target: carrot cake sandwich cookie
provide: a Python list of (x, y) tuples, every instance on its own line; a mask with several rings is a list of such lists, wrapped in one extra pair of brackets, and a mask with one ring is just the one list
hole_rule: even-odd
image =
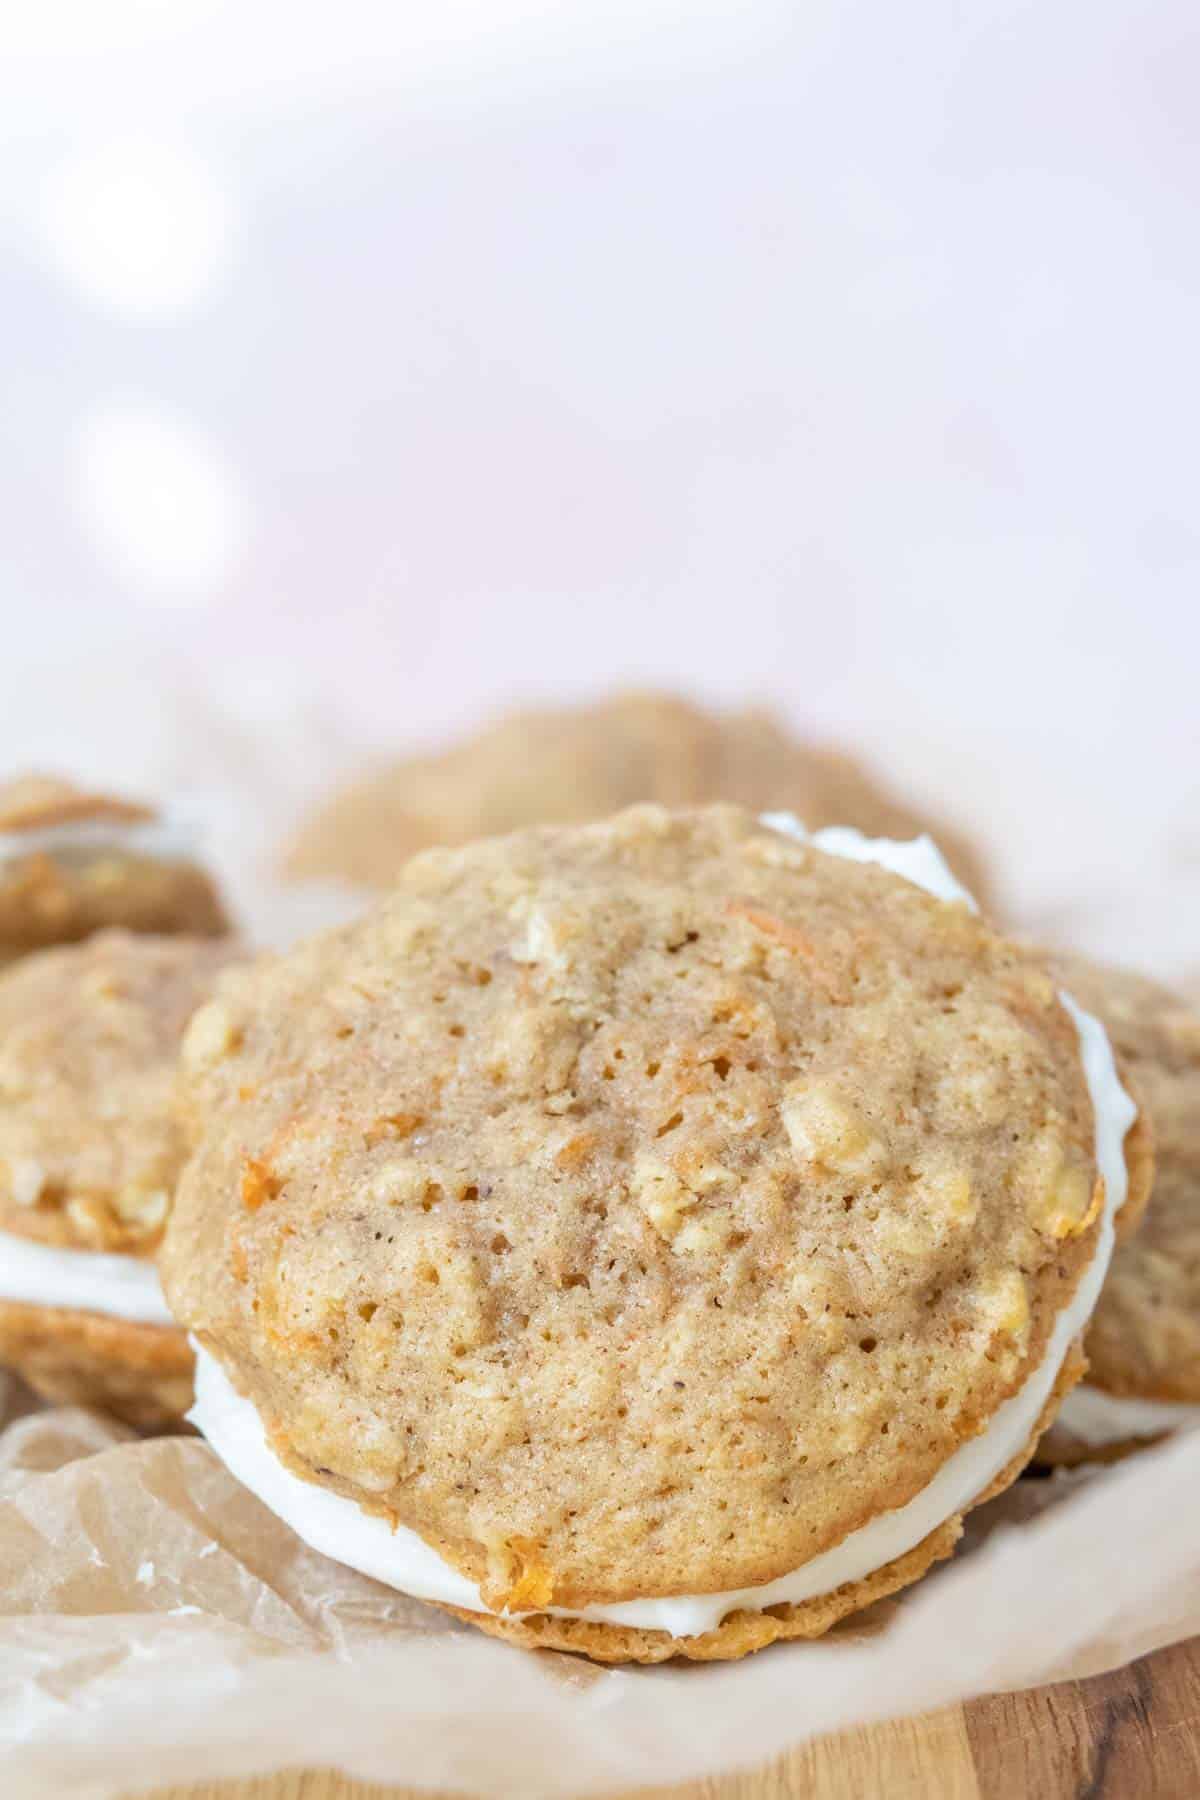
[(229, 929), (222, 903), (210, 876), (200, 867), (184, 834), (145, 805), (84, 790), (57, 778), (29, 774), (0, 784), (0, 965), (39, 948), (77, 941), (106, 926), (157, 934), (216, 935)]
[(1148, 1117), (1156, 1145), (1153, 1187), (1146, 1215), (1135, 1235), (1118, 1247), (1086, 1340), (1088, 1378), (1069, 1395), (1054, 1427), (1039, 1449), (1039, 1461), (1112, 1460), (1145, 1443), (1200, 1422), (1200, 1015), (1167, 988), (1134, 973), (1097, 965), (1077, 956), (1055, 956), (1048, 966), (1090, 1010), (1102, 1019)]
[(192, 1356), (185, 1336), (166, 1309), (153, 1260), (184, 1153), (184, 1133), (173, 1105), (179, 1043), (191, 1014), (211, 990), (218, 970), (237, 953), (231, 940), (149, 936), (106, 930), (78, 944), (32, 953), (0, 973), (0, 1362), (14, 1368), (46, 1399), (100, 1406), (141, 1429), (179, 1423), (191, 1401)]
[(684, 813), (644, 805), (592, 826), (543, 828), (414, 857), (369, 915), (278, 958), (227, 973), (188, 1031), (182, 1060), (194, 1149), (178, 1188), (160, 1259), (168, 1300), (199, 1346), (194, 1420), (232, 1471), (315, 1548), (506, 1639), (614, 1661), (736, 1657), (779, 1638), (806, 1637), (919, 1577), (955, 1546), (964, 1512), (1014, 1479), (1082, 1367), (1079, 1343), (1105, 1274), (1128, 1184), (1124, 1145), (1134, 1114), (1102, 1028), (1026, 956), (983, 924), (931, 845), (866, 841), (854, 831), (815, 832), (723, 805)]
[(285, 854), (285, 872), (295, 878), (335, 878), (369, 888), (389, 885), (408, 856), (430, 846), (449, 846), (542, 823), (583, 823), (644, 801), (679, 807), (726, 800), (754, 809), (788, 806), (812, 827), (845, 823), (873, 835), (907, 838), (932, 830), (955, 873), (982, 902), (987, 879), (977, 849), (959, 835), (919, 817), (856, 759), (842, 750), (798, 740), (768, 711), (749, 708), (720, 714), (673, 695), (631, 691), (576, 706), (531, 708), (504, 716), (444, 750), (388, 763), (324, 801), (301, 826)]

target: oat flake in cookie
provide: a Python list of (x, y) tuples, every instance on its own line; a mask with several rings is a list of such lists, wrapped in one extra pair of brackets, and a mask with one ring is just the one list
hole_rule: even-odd
[(1076, 1344), (1102, 1280), (1126, 1183), (1121, 1141), (1132, 1116), (1101, 1030), (1059, 998), (1051, 979), (970, 912), (875, 864), (828, 853), (727, 806), (680, 814), (643, 806), (591, 827), (542, 829), (413, 858), (388, 897), (362, 921), (224, 979), (189, 1031), (183, 1057), (197, 1146), (180, 1184), (161, 1259), (170, 1304), (201, 1345), (196, 1418), (237, 1473), (315, 1545), (519, 1643), (570, 1648), (604, 1660), (737, 1656), (780, 1637), (809, 1636), (913, 1579), (954, 1547), (964, 1510), (1014, 1477), (1080, 1366)]
[(239, 953), (230, 940), (159, 938), (114, 931), (96, 934), (83, 943), (31, 954), (0, 974), (0, 1361), (16, 1369), (46, 1398), (102, 1406), (139, 1427), (178, 1421), (190, 1403), (192, 1362), (185, 1336), (169, 1318), (153, 1262), (186, 1146), (174, 1094), (179, 1043), (192, 1012), (210, 994), (218, 970)]
[(1149, 1119), (1155, 1145), (1153, 1188), (1144, 1220), (1133, 1239), (1118, 1247), (1085, 1344), (1090, 1367), (1085, 1384), (1076, 1389), (1039, 1451), (1039, 1460), (1069, 1462), (1114, 1458), (1174, 1430), (1200, 1424), (1200, 1016), (1172, 991), (1137, 974), (1092, 963), (1079, 956), (1057, 955), (1050, 959), (1051, 972), (1103, 1021)]
[(214, 882), (195, 860), (190, 849), (149, 807), (87, 791), (54, 777), (27, 775), (0, 784), (0, 965), (36, 949), (77, 941), (106, 926), (141, 932), (215, 935), (229, 928)]

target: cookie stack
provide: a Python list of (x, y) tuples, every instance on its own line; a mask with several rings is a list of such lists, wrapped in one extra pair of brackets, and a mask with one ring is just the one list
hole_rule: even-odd
[[(482, 740), (493, 768), (472, 789), (463, 752), (390, 775), (342, 814), (354, 825), (337, 849), (336, 808), (293, 851), (293, 863), (388, 884), (360, 919), (276, 957), (252, 959), (229, 939), (105, 932), (21, 958), (0, 979), (0, 1352), (49, 1396), (101, 1403), (146, 1426), (177, 1420), (196, 1376), (192, 1419), (230, 1470), (316, 1549), (512, 1642), (616, 1661), (735, 1658), (779, 1639), (817, 1636), (951, 1555), (967, 1511), (1011, 1483), (1028, 1462), (1113, 1454), (1190, 1418), (1200, 1379), (1200, 1290), (1190, 1254), (1200, 1027), (1163, 991), (1075, 961), (1051, 960), (995, 932), (928, 837), (903, 842), (841, 825), (811, 830), (761, 805), (803, 789), (804, 757), (753, 714), (724, 722), (638, 696), (609, 709), (607, 764), (576, 719), (544, 714), (523, 740), (556, 795), (542, 824), (502, 748), (511, 725)], [(503, 835), (467, 836), (478, 820), (520, 826)], [(793, 787), (768, 782), (771, 743)], [(744, 804), (692, 802), (723, 787)], [(628, 794), (656, 799), (594, 818)]]
[(109, 925), (138, 933), (205, 937), (223, 934), (229, 926), (215, 884), (195, 859), (186, 833), (145, 804), (82, 789), (58, 778), (28, 775), (0, 785), (0, 966), (39, 948), (76, 942)]
[(143, 805), (81, 790), (59, 780), (25, 776), (0, 790), (0, 1057), (0, 1358), (46, 1399), (99, 1406), (138, 1428), (179, 1425), (192, 1397), (192, 1353), (164, 1301), (153, 1261), (186, 1147), (174, 1093), (179, 1044), (190, 1015), (212, 989), (218, 970), (237, 955), (219, 894), (179, 830)]

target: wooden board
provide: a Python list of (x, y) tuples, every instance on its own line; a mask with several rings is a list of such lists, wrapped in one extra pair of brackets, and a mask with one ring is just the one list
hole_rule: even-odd
[[(624, 1796), (622, 1800), (1196, 1800), (1200, 1793), (1200, 1639), (1159, 1652), (1125, 1669), (1092, 1680), (975, 1702), (928, 1717), (842, 1734), (809, 1745), (761, 1771)], [(320, 1771), (156, 1791), (151, 1800), (418, 1800), (414, 1790), (357, 1783)]]

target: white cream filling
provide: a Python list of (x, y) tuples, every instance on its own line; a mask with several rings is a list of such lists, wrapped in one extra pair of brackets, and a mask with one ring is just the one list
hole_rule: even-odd
[(782, 835), (793, 837), (829, 854), (853, 861), (873, 863), (885, 868), (944, 901), (964, 903), (971, 911), (978, 911), (977, 903), (969, 892), (953, 875), (936, 845), (927, 834), (905, 841), (868, 837), (852, 827), (833, 826), (810, 832), (795, 815), (786, 811), (762, 814), (760, 822)]
[(169, 816), (147, 820), (80, 819), (45, 827), (16, 831), (0, 831), (0, 865), (21, 861), (30, 855), (41, 854), (79, 861), (104, 852), (137, 855), (165, 862), (186, 861), (196, 854), (196, 835), (183, 820)]
[(1200, 1425), (1200, 1405), (1114, 1395), (1084, 1383), (1067, 1395), (1054, 1423), (1094, 1449), (1131, 1440), (1158, 1436), (1176, 1430)]
[(145, 1259), (124, 1255), (48, 1246), (5, 1232), (0, 1234), (0, 1299), (38, 1305), (85, 1310), (135, 1322), (173, 1324), (154, 1264)]
[[(732, 1611), (807, 1601), (873, 1573), (913, 1548), (951, 1517), (968, 1507), (1028, 1444), (1073, 1342), (1080, 1335), (1098, 1300), (1114, 1246), (1114, 1219), (1126, 1197), (1123, 1138), (1137, 1111), (1120, 1085), (1105, 1029), (1064, 994), (1062, 998), (1078, 1029), (1083, 1066), (1095, 1117), (1097, 1166), (1106, 1186), (1095, 1254), (1069, 1303), (1058, 1315), (1042, 1362), (1017, 1393), (999, 1407), (984, 1431), (958, 1449), (910, 1503), (881, 1515), (796, 1570), (765, 1585), (708, 1594), (649, 1598), (570, 1609), (537, 1609), (562, 1616), (693, 1637), (713, 1629)], [(197, 1344), (196, 1402), (189, 1416), (233, 1474), (313, 1548), (413, 1597), (489, 1612), (476, 1585), (444, 1561), (416, 1532), (364, 1512), (355, 1502), (295, 1476), (274, 1456), (253, 1403), (237, 1394), (219, 1364)], [(944, 899), (972, 903), (927, 837), (909, 845), (870, 839), (840, 827), (809, 836), (790, 815), (767, 815), (763, 822), (838, 855), (879, 862)]]

